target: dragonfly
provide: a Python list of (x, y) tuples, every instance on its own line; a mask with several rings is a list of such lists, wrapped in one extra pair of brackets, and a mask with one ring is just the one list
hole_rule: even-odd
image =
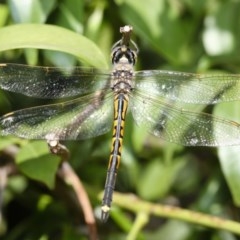
[(0, 89), (19, 93), (32, 97), (50, 99), (64, 99), (62, 102), (22, 109), (0, 116), (0, 136), (13, 135), (27, 139), (62, 140), (77, 140), (95, 137), (106, 133), (112, 129), (113, 133), (109, 161), (101, 210), (101, 218), (103, 222), (107, 221), (110, 212), (117, 173), (120, 163), (123, 144), (124, 128), (126, 116), (129, 108), (137, 125), (142, 126), (152, 134), (161, 139), (186, 146), (228, 146), (240, 144), (240, 124), (230, 120), (226, 120), (203, 112), (203, 108), (207, 105), (231, 101), (240, 100), (240, 74), (202, 74), (161, 70), (153, 70), (133, 71), (139, 51), (135, 42), (131, 39), (132, 27), (128, 25), (120, 28), (121, 39), (113, 45), (111, 53), (112, 70), (104, 70), (93, 68), (78, 67), (66, 68), (22, 65), (4, 63), (0, 64)]

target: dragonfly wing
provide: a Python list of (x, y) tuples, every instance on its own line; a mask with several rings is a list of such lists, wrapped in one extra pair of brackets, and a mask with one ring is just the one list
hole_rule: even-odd
[(135, 87), (136, 89), (148, 91), (150, 95), (151, 94), (159, 97), (163, 97), (170, 100), (177, 101), (184, 103), (195, 104), (215, 104), (221, 102), (240, 100), (240, 96), (239, 92), (240, 86), (240, 75), (236, 74), (199, 74), (169, 71), (154, 70), (152, 71), (141, 71), (137, 72), (135, 76), (136, 82)]
[(178, 104), (176, 105), (172, 102), (166, 102), (165, 100), (158, 98), (158, 99), (150, 97), (138, 91), (130, 100), (130, 104), (133, 116), (135, 121), (139, 126), (143, 125), (149, 132), (158, 137), (171, 142), (187, 146), (219, 146), (240, 145), (240, 125), (234, 122), (215, 117), (209, 114), (199, 112), (203, 110), (194, 105), (191, 110), (186, 110)]
[(102, 71), (92, 68), (87, 68), (75, 67), (69, 68), (47, 67), (41, 67), (31, 66), (16, 64), (0, 64), (0, 88), (4, 89), (9, 91), (16, 92), (29, 96), (43, 98), (47, 98), (52, 99), (69, 97), (78, 95), (90, 93), (102, 89), (109, 88), (109, 76), (110, 76), (108, 71)]
[(113, 119), (113, 100), (111, 93), (108, 93), (103, 100), (99, 96), (91, 94), (71, 101), (55, 104), (24, 109), (13, 112), (0, 117), (0, 135), (15, 135), (23, 138), (30, 139), (68, 140), (83, 139), (89, 138), (103, 134), (109, 131), (111, 127), (111, 123)]

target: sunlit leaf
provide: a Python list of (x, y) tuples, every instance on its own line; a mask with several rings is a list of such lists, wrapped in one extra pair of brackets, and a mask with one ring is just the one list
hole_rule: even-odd
[(36, 23), (43, 23), (45, 22), (48, 15), (53, 8), (55, 4), (56, 0), (27, 0), (23, 1), (13, 0), (8, 0), (12, 15), (16, 23), (25, 23), (29, 22)]
[(63, 52), (74, 55), (76, 57), (81, 61), (93, 66), (100, 68), (107, 68), (107, 64), (103, 55), (99, 48), (92, 42), (86, 38), (82, 36), (64, 28), (56, 26), (49, 25), (33, 24), (21, 24), (17, 25), (14, 25), (0, 29), (0, 51), (22, 48), (32, 48), (53, 50)]

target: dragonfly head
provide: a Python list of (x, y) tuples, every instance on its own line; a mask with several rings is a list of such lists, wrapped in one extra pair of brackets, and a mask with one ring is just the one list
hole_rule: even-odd
[(118, 41), (113, 45), (112, 50), (111, 56), (112, 60), (112, 64), (128, 64), (135, 65), (137, 59), (138, 49), (137, 45), (136, 44), (133, 40), (131, 40), (130, 36), (133, 29), (132, 26), (130, 26), (126, 25), (126, 26), (120, 28), (120, 33), (122, 33), (122, 39)]

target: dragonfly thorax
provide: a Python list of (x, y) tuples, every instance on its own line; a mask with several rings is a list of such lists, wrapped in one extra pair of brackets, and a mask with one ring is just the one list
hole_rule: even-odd
[(133, 79), (134, 75), (133, 66), (134, 65), (130, 64), (124, 60), (125, 61), (121, 61), (117, 64), (115, 64), (112, 72), (112, 76), (111, 87), (113, 91), (117, 93), (121, 92), (128, 93), (134, 88), (134, 83)]
[(117, 93), (123, 92), (124, 93), (129, 93), (134, 87), (134, 80), (133, 82), (134, 71), (133, 67), (134, 67), (137, 57), (137, 50), (130, 49), (129, 42), (127, 46), (121, 42), (124, 40), (120, 40), (115, 44), (114, 45), (112, 49), (112, 61), (113, 65), (112, 78), (111, 87), (114, 92)]

